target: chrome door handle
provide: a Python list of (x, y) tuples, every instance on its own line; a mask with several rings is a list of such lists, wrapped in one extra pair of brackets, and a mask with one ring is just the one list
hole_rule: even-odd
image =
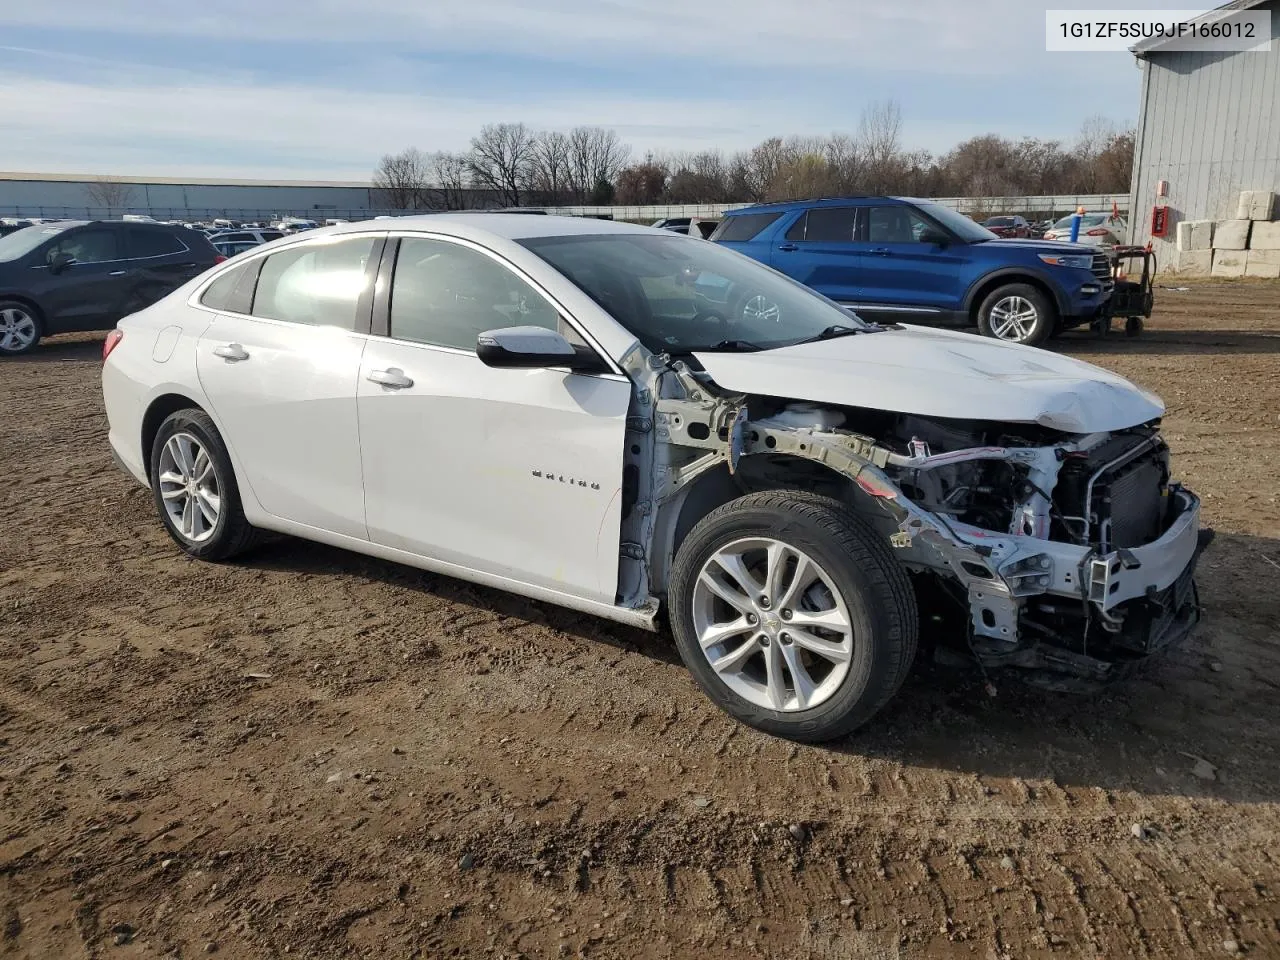
[(784, 252), (792, 252), (799, 249), (798, 245), (793, 243), (786, 243), (779, 245), (777, 249)]
[(107, 275), (114, 277), (126, 275), (127, 271), (125, 270), (119, 270), (117, 271), (112, 271)]
[(239, 343), (231, 343), (229, 344), (221, 345), (214, 348), (213, 353), (229, 362), (237, 362), (249, 359), (249, 354)]
[(871, 255), (882, 256), (888, 256), (892, 255), (892, 250), (888, 248), (874, 248), (868, 251)]
[(414, 386), (414, 381), (403, 373), (401, 369), (392, 367), (385, 370), (372, 370), (367, 375), (367, 380), (392, 389), (402, 389)]

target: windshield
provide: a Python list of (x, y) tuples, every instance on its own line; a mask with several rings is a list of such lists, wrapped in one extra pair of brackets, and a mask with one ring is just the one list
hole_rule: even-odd
[(0, 263), (19, 259), (30, 253), (46, 241), (66, 229), (68, 225), (32, 225), (0, 238)]
[(656, 232), (652, 235), (602, 235), (528, 238), (520, 242), (588, 294), (654, 353), (688, 353), (696, 350), (770, 348), (788, 345), (819, 336), (833, 326), (865, 331), (872, 328), (838, 305), (752, 260), (713, 243)]
[(1011, 217), (993, 217), (985, 221), (983, 225), (987, 227), (991, 227), (996, 226), (1000, 227), (1015, 226), (1015, 219)]
[(996, 235), (959, 212), (936, 203), (925, 201), (913, 201), (918, 209), (937, 221), (961, 239), (968, 242), (978, 242), (986, 240), (997, 239)]

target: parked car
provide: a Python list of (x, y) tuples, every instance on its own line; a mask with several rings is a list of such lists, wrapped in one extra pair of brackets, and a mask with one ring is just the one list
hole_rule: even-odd
[(692, 218), (690, 217), (675, 217), (673, 218), (663, 218), (655, 221), (650, 225), (655, 228), (667, 230), (675, 233), (688, 235)]
[(64, 332), (111, 329), (122, 316), (151, 304), (223, 259), (200, 233), (161, 224), (114, 221), (65, 221), (28, 227), (0, 239), (0, 357), (29, 352), (44, 336)]
[(1021, 216), (994, 216), (984, 221), (982, 225), (998, 237), (1007, 238), (1017, 238), (1023, 239), (1031, 237), (1031, 228), (1027, 221)]
[[(1110, 247), (1125, 244), (1128, 233), (1127, 223), (1121, 217), (1108, 213), (1087, 213), (1082, 217), (1078, 233), (1077, 243), (1093, 247)], [(1055, 222), (1044, 235), (1045, 240), (1070, 241), (1072, 216), (1068, 215)]]
[(285, 234), (282, 230), (267, 228), (243, 228), (235, 230), (227, 230), (216, 232), (210, 235), (211, 241), (215, 243), (230, 243), (251, 242), (261, 244), (282, 238)]
[(227, 259), (244, 252), (255, 249), (263, 244), (255, 240), (243, 241), (233, 241), (225, 242), (213, 237), (211, 241), (216, 251)]
[(273, 229), (278, 230), (285, 234), (291, 234), (301, 232), (318, 228), (316, 221), (299, 218), (284, 218), (272, 225)]
[(1107, 304), (1113, 285), (1106, 258), (1083, 246), (999, 238), (964, 215), (936, 203), (900, 197), (857, 197), (760, 205), (728, 211), (711, 239), (771, 266), (855, 312), (877, 320), (909, 321), (942, 326), (977, 326), (984, 335), (1021, 344), (1037, 345), (1056, 332), (1091, 321)]
[[(114, 457), (151, 492), (160, 522), (185, 553), (223, 561), (252, 547), (264, 529), (285, 532), (655, 630), (666, 616), (684, 662), (713, 701), (744, 722), (797, 740), (831, 739), (867, 721), (891, 699), (912, 667), (920, 616), (960, 615), (951, 636), (986, 668), (1024, 667), (1030, 676), (1095, 680), (1120, 674), (1187, 635), (1199, 615), (1192, 575), (1201, 543), (1198, 498), (1169, 479), (1168, 452), (1158, 432), (1162, 403), (1117, 375), (1068, 357), (943, 331), (868, 325), (812, 291), (721, 246), (639, 226), (557, 217), (438, 215), (328, 228), (245, 254), (122, 321), (104, 345), (103, 391)], [(771, 311), (725, 312), (721, 302), (771, 304)], [(175, 334), (158, 353), (159, 331)]]

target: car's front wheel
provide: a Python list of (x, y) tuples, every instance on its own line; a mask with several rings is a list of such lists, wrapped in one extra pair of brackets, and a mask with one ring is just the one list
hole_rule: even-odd
[(691, 530), (677, 553), (670, 580), (669, 615), (681, 657), (707, 695), (735, 718), (768, 732), (800, 741), (822, 741), (845, 735), (873, 717), (900, 687), (914, 658), (918, 625), (914, 596), (903, 568), (890, 553), (887, 544), (846, 505), (826, 497), (800, 491), (774, 491), (744, 496), (708, 514)]
[(33, 349), (39, 342), (43, 334), (43, 329), (40, 318), (33, 308), (19, 301), (7, 300), (0, 300), (0, 355), (7, 356), (21, 355)]
[(150, 458), (150, 476), (155, 506), (168, 533), (187, 554), (198, 559), (217, 561), (227, 559), (248, 549), (257, 543), (259, 533), (247, 520), (244, 514), (229, 454), (212, 420), (204, 411), (192, 408), (173, 413), (161, 424), (153, 443)]
[(1057, 313), (1049, 299), (1039, 288), (1026, 284), (1014, 283), (1004, 285), (991, 292), (979, 306), (978, 317), (979, 330), (983, 335), (1008, 342), (1034, 346), (1044, 342), (1053, 332), (1057, 323)]

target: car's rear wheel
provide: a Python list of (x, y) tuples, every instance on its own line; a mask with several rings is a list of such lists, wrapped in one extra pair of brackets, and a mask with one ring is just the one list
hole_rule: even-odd
[(1027, 345), (1039, 345), (1053, 333), (1057, 323), (1057, 313), (1049, 299), (1041, 290), (1028, 284), (1013, 283), (998, 287), (985, 298), (979, 308), (978, 317), (979, 330), (983, 335), (1004, 341)]
[(903, 568), (890, 553), (886, 543), (843, 503), (807, 492), (775, 491), (744, 496), (710, 513), (695, 526), (680, 547), (672, 570), (668, 604), (671, 623), (682, 659), (710, 698), (734, 717), (767, 732), (802, 741), (821, 741), (845, 735), (873, 717), (901, 686), (915, 655), (917, 623), (914, 595)]
[(43, 334), (43, 328), (39, 315), (33, 308), (22, 302), (9, 300), (0, 300), (0, 355), (11, 356), (21, 355), (33, 349), (39, 342)]
[(257, 544), (259, 532), (245, 519), (231, 462), (224, 443), (210, 417), (201, 410), (192, 408), (173, 413), (161, 424), (153, 443), (150, 458), (150, 475), (155, 505), (166, 530), (183, 551), (196, 558), (213, 561), (228, 559)]

